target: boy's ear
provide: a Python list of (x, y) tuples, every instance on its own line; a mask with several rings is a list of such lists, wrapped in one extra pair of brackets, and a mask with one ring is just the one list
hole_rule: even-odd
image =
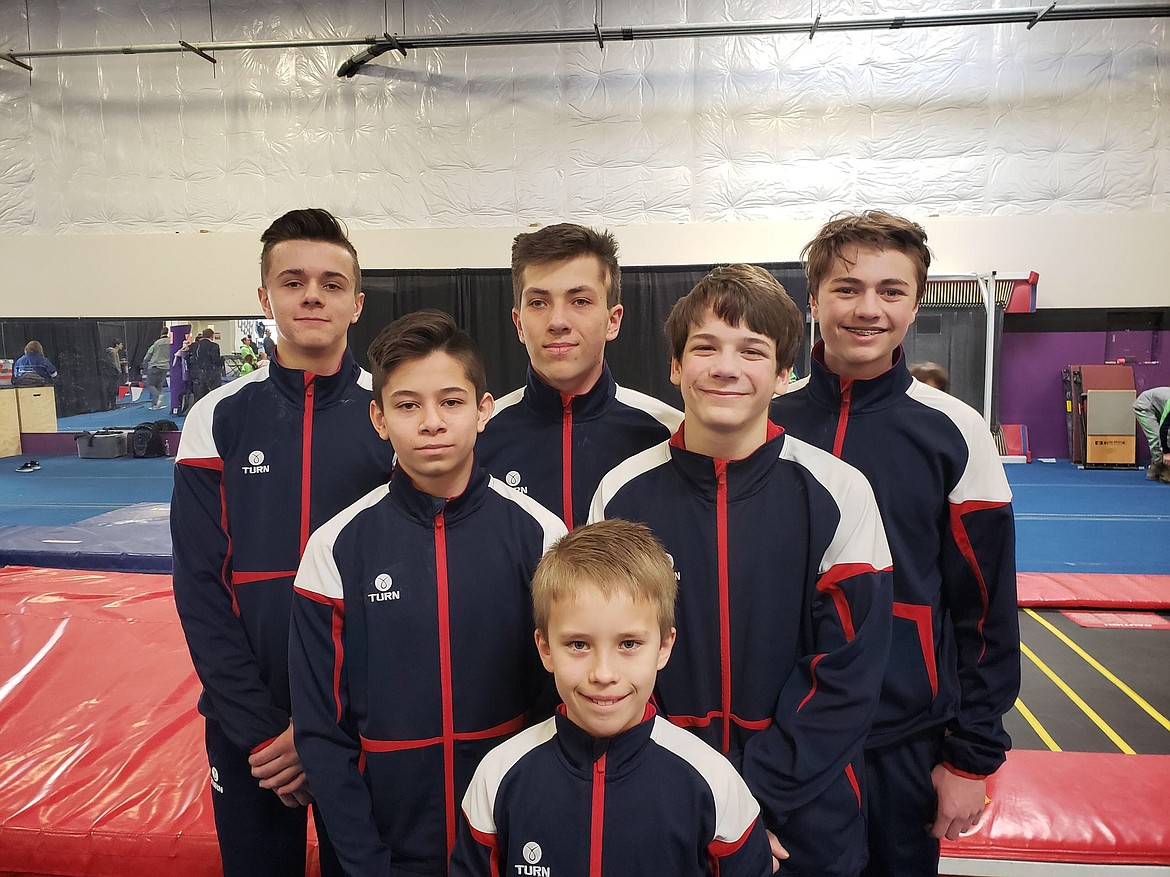
[(671, 358), (670, 373), (670, 380), (672, 384), (678, 387), (681, 387), (681, 365), (678, 359), (672, 356)]
[(387, 431), (384, 413), (381, 407), (376, 400), (371, 400), (370, 407), (370, 417), (372, 425), (379, 436), (384, 440), (389, 441), (389, 436)]
[(662, 670), (666, 665), (670, 657), (673, 646), (676, 640), (676, 629), (672, 627), (667, 637), (663, 639), (660, 646), (657, 664), (657, 670)]
[(485, 392), (478, 405), (477, 432), (482, 432), (491, 416), (494, 409), (494, 399), (490, 393)]
[(553, 673), (551, 650), (550, 645), (544, 634), (539, 628), (534, 631), (534, 638), (542, 663), (547, 671)]

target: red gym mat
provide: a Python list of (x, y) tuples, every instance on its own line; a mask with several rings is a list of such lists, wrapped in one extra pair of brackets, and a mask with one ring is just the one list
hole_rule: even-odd
[(210, 877), (221, 873), (210, 802), (202, 719), (195, 708), (200, 686), (191, 665), (173, 604), (170, 576), (7, 567), (0, 570), (0, 777), (0, 874), (109, 876), (156, 874), (171, 877)]
[[(941, 873), (979, 873), (975, 870), (954, 868), (957, 861), (971, 859), (1109, 865), (1170, 865), (1170, 755), (1134, 755), (1016, 750), (1009, 752), (1006, 764), (989, 780), (988, 795), (993, 800), (975, 832), (955, 842), (944, 841)], [(1043, 873), (1060, 874), (1055, 867)]]
[(1018, 606), (1038, 608), (1070, 608), (1140, 610), (1170, 609), (1170, 575), (1136, 574), (1057, 573), (1019, 572), (1017, 576)]
[(1170, 630), (1170, 619), (1152, 611), (1128, 612), (1062, 610), (1062, 614), (1074, 623), (1083, 628), (1108, 629), (1161, 630)]

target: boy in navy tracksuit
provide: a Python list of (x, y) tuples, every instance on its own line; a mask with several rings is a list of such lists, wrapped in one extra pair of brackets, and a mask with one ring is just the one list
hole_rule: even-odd
[(675, 638), (673, 622), (677, 586), (669, 558), (645, 526), (614, 519), (580, 528), (553, 547), (542, 560), (532, 583), (537, 647), (546, 669), (552, 672), (564, 705), (553, 718), (524, 732), (486, 755), (464, 797), (460, 834), (451, 865), (451, 877), (489, 877), (502, 874), (550, 874), (565, 877), (624, 877), (632, 875), (763, 877), (772, 873), (768, 844), (755, 800), (730, 763), (695, 737), (663, 720), (648, 703), (658, 671), (667, 664)]
[(369, 358), (374, 374), (374, 400), (368, 413), (381, 437), (392, 443), (398, 459), (392, 479), (342, 511), (312, 535), (296, 579), (289, 649), (296, 744), (342, 865), (348, 875), (445, 874), (456, 831), (456, 808), (477, 763), (489, 749), (526, 724), (546, 682), (528, 638), (533, 627), (529, 583), (543, 551), (566, 532), (558, 518), (532, 500), (494, 480), (474, 463), (475, 440), (491, 412), (483, 363), (470, 337), (445, 313), (422, 310), (391, 323), (371, 344)]
[[(288, 624), (294, 573), (311, 531), (387, 477), (394, 456), (369, 423), (370, 375), (359, 368), (347, 350), (347, 331), (364, 305), (356, 252), (338, 221), (323, 209), (294, 210), (275, 221), (262, 235), (260, 306), (282, 333), (278, 355), (269, 366), (211, 392), (190, 410), (176, 456), (175, 483), (170, 510), (175, 601), (203, 692), (198, 707), (204, 716), (216, 826), (225, 875), (304, 875), (306, 852), (306, 806), (311, 800), (293, 741), (288, 684)], [(317, 820), (321, 867), (325, 875), (340, 873), (322, 824)]]
[(731, 758), (759, 802), (782, 873), (856, 875), (865, 861), (862, 748), (876, 706), (890, 638), (890, 557), (873, 493), (860, 473), (826, 453), (785, 434), (767, 420), (771, 397), (785, 389), (803, 327), (797, 307), (770, 274), (755, 266), (735, 265), (711, 271), (671, 312), (666, 328), (672, 350), (671, 379), (682, 390), (686, 419), (672, 439), (627, 460), (603, 479), (593, 502), (592, 519), (619, 517), (646, 522), (671, 554), (679, 580), (678, 642), (669, 665), (658, 677), (657, 706), (672, 722), (693, 731)]
[(894, 559), (894, 623), (889, 663), (876, 721), (868, 740), (870, 863), (865, 874), (905, 877), (938, 873), (939, 837), (956, 838), (977, 820), (985, 805), (985, 778), (1001, 765), (1010, 742), (1001, 720), (1018, 695), (1020, 673), (1011, 494), (992, 437), (978, 413), (956, 399), (910, 377), (900, 345), (916, 314), (930, 259), (925, 233), (919, 225), (882, 211), (835, 217), (805, 249), (812, 307), (823, 340), (814, 350), (813, 370), (806, 387), (775, 400), (771, 414), (786, 430), (856, 466), (867, 476), (876, 494)]
[(604, 473), (627, 457), (668, 438), (682, 420), (679, 412), (657, 399), (616, 385), (604, 360), (605, 343), (617, 338), (623, 313), (616, 243), (612, 235), (573, 224), (559, 224), (516, 236), (512, 249), (513, 321), (531, 359), (525, 386), (496, 400), (495, 411), (476, 449), (482, 464), (493, 475), (559, 514), (569, 529), (586, 521), (591, 496)]

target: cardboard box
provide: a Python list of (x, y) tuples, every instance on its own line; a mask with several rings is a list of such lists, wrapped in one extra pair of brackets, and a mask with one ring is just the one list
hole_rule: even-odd
[(1136, 451), (1135, 435), (1086, 435), (1086, 465), (1117, 464), (1135, 465)]
[(110, 459), (127, 455), (127, 432), (120, 430), (100, 430), (93, 433), (83, 433), (75, 437), (79, 457), (90, 459)]

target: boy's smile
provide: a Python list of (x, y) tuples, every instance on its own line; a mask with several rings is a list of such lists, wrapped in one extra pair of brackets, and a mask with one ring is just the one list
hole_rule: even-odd
[(674, 640), (674, 630), (663, 642), (655, 609), (649, 602), (633, 600), (627, 592), (617, 592), (608, 600), (597, 588), (586, 583), (574, 597), (555, 602), (550, 609), (547, 632), (536, 631), (536, 642), (544, 667), (554, 674), (556, 686), (571, 721), (594, 737), (609, 738), (633, 727), (641, 722), (659, 670), (667, 663)]
[(492, 397), (488, 394), (476, 402), (475, 387), (461, 363), (445, 352), (435, 351), (425, 357), (404, 362), (390, 373), (382, 390), (381, 406), (371, 402), (371, 420), (379, 435), (392, 443), (400, 466), (419, 489), (434, 496), (451, 497), (462, 493), (471, 475), (476, 436), (483, 428), (492, 410)]
[(853, 245), (846, 248), (822, 282), (811, 302), (812, 312), (824, 341), (825, 366), (840, 377), (848, 379), (868, 379), (879, 376), (892, 365), (893, 353), (902, 342), (917, 313), (917, 274), (911, 258), (897, 250), (883, 250)]
[(777, 375), (776, 342), (742, 325), (732, 327), (708, 308), (700, 325), (692, 326), (680, 361), (672, 359), (670, 379), (682, 392), (685, 407), (684, 436), (688, 450), (723, 459), (742, 459), (764, 442), (768, 410), (773, 396), (784, 391), (788, 380), (788, 369)]

